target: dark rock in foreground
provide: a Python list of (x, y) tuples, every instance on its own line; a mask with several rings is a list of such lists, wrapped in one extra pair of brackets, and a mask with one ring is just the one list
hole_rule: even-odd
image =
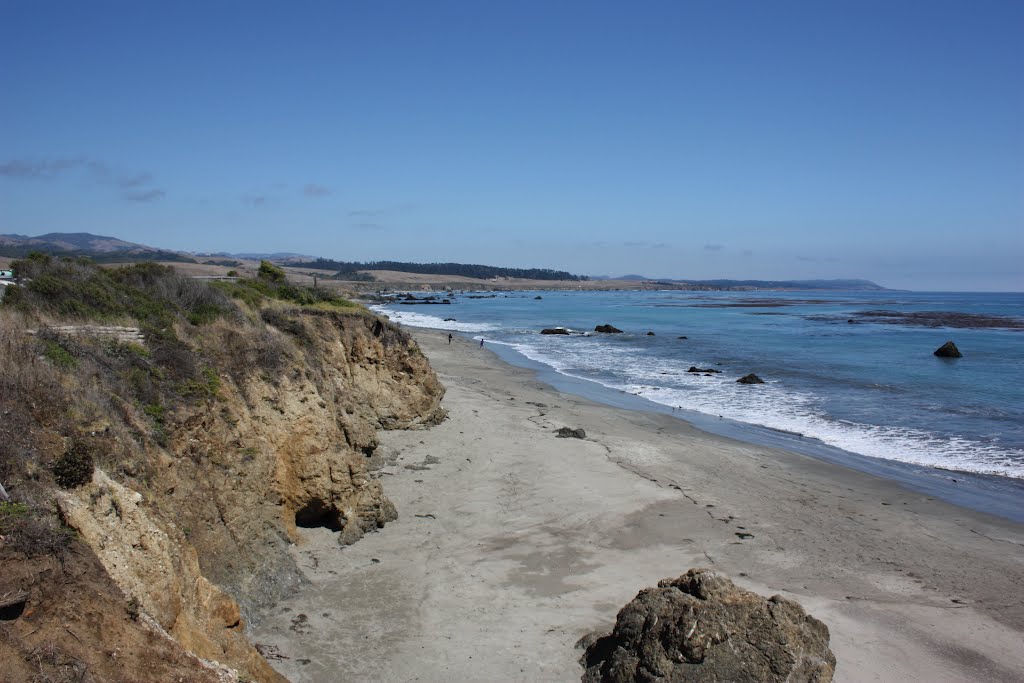
[(736, 383), (747, 384), (762, 384), (765, 382), (753, 372), (738, 379)]
[(947, 341), (945, 344), (933, 352), (935, 356), (947, 358), (959, 358), (963, 356), (956, 346), (953, 341)]
[(826, 683), (832, 681), (836, 660), (829, 647), (828, 626), (804, 612), (799, 604), (776, 595), (768, 599), (735, 586), (730, 579), (709, 569), (691, 569), (680, 578), (660, 581), (657, 588), (644, 589), (619, 612), (613, 633), (591, 643), (580, 662), (586, 667), (582, 683), (630, 683), (645, 681), (717, 683), (721, 682)]
[(647, 334), (647, 336), (655, 336), (655, 333), (652, 331), (648, 331)]
[(615, 327), (609, 324), (603, 325), (597, 325), (595, 328), (595, 332), (606, 333), (622, 333), (622, 330)]
[(691, 366), (687, 371), (689, 373), (720, 373), (723, 371), (712, 368), (699, 368), (695, 366)]
[(561, 427), (556, 432), (556, 437), (561, 438), (573, 438), (582, 439), (586, 438), (586, 432), (581, 428), (574, 429), (567, 427)]
[(570, 334), (569, 330), (560, 326), (555, 328), (546, 328), (541, 331), (541, 334), (548, 335), (566, 335)]

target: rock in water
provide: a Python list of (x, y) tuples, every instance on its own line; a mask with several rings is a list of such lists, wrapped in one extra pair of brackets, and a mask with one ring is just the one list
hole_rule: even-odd
[(556, 433), (556, 437), (561, 438), (575, 438), (582, 439), (586, 438), (586, 432), (581, 428), (574, 429), (567, 427), (560, 427)]
[(737, 382), (743, 384), (762, 384), (765, 382), (754, 373), (750, 373), (738, 379)]
[(597, 325), (595, 328), (595, 332), (606, 333), (622, 333), (622, 330), (615, 327), (609, 324), (603, 325)]
[(935, 356), (947, 358), (959, 358), (963, 356), (956, 346), (953, 341), (947, 341), (945, 344), (933, 352)]
[(805, 613), (801, 605), (777, 595), (769, 598), (735, 587), (730, 579), (709, 569), (691, 569), (680, 578), (660, 581), (657, 588), (647, 588), (620, 611), (612, 633), (591, 643), (580, 662), (587, 668), (582, 678), (583, 683), (629, 683), (645, 681), (716, 683), (720, 682), (825, 683), (832, 681), (836, 660), (829, 647), (829, 631), (825, 624)]
[(566, 335), (570, 334), (569, 330), (563, 327), (557, 327), (555, 328), (546, 328), (541, 331), (541, 334), (548, 335)]

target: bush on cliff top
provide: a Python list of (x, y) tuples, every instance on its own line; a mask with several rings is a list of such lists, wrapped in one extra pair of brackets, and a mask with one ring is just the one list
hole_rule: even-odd
[(267, 300), (276, 300), (304, 306), (359, 309), (359, 305), (321, 288), (315, 289), (296, 285), (283, 281), (258, 277), (253, 279), (241, 279), (233, 282), (221, 281), (213, 283), (214, 287), (235, 299), (243, 301), (252, 308), (258, 308)]
[(8, 288), (2, 304), (27, 313), (44, 313), (58, 317), (103, 322), (117, 322), (128, 318), (136, 320), (145, 328), (159, 329), (169, 327), (179, 316), (193, 324), (205, 324), (217, 318), (237, 312), (237, 307), (221, 292), (200, 281), (177, 274), (173, 268), (153, 263), (144, 263), (116, 268), (101, 268), (86, 258), (56, 259), (48, 255), (35, 253), (23, 260), (14, 262), (13, 268), (17, 276), (26, 279), (25, 286)]

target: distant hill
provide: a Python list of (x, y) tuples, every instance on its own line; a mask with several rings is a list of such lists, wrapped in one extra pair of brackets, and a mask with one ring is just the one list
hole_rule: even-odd
[(301, 254), (289, 252), (259, 253), (244, 252), (240, 253), (229, 254), (227, 255), (236, 258), (259, 260), (269, 260), (286, 264), (287, 265), (294, 265), (294, 262), (303, 262), (315, 259), (315, 257), (305, 254)]
[(139, 261), (162, 261), (195, 262), (190, 256), (178, 252), (158, 249), (112, 237), (80, 232), (82, 233), (52, 233), (36, 236), (9, 234), (0, 235), (0, 256), (15, 258), (22, 258), (33, 252), (42, 252), (62, 256), (86, 256), (98, 262)]
[(667, 284), (677, 288), (694, 289), (721, 290), (828, 290), (855, 291), (890, 291), (876, 283), (862, 279), (840, 279), (786, 280), (771, 281), (765, 280), (735, 280), (731, 279), (691, 280), (659, 278), (651, 278), (641, 275), (630, 274), (617, 277), (609, 276), (590, 276), (594, 280), (638, 281)]
[(861, 279), (829, 279), (777, 281), (717, 279), (715, 280), (669, 280), (673, 283), (684, 284), (690, 284), (718, 289), (772, 289), (817, 290), (856, 290), (861, 291), (868, 290), (877, 291), (886, 290), (886, 288), (867, 280)]
[(366, 262), (346, 262), (319, 258), (311, 261), (288, 261), (287, 266), (311, 268), (337, 271), (337, 277), (344, 278), (357, 274), (361, 271), (370, 271), (379, 270), (431, 275), (458, 276), (480, 279), (488, 279), (501, 277), (540, 280), (556, 280), (579, 281), (589, 279), (585, 276), (578, 276), (565, 271), (533, 268), (509, 268), (472, 264), (444, 263), (419, 263), (384, 261)]

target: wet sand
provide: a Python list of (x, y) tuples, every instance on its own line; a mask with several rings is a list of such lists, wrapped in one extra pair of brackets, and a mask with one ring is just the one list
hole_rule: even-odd
[[(1024, 525), (960, 508), (900, 487), (897, 483), (790, 452), (713, 436), (668, 415), (615, 409), (559, 392), (536, 380), (533, 371), (511, 367), (474, 342), (461, 339), (447, 345), (447, 333), (411, 329), (448, 391), (444, 402), (451, 418), (431, 430), (383, 433), (379, 457), (391, 462), (377, 472), (401, 519), (343, 549), (329, 530), (306, 530), (307, 541), (292, 549), (312, 584), (279, 606), (250, 633), (255, 642), (274, 646), (284, 657), (271, 663), (293, 681), (578, 681), (582, 673), (574, 643), (590, 630), (610, 630), (618, 610), (642, 588), (697, 566), (716, 567), (750, 590), (793, 598), (829, 626), (838, 663), (835, 681), (1021, 681), (1024, 672)], [(584, 428), (587, 439), (555, 438), (556, 428)]]

